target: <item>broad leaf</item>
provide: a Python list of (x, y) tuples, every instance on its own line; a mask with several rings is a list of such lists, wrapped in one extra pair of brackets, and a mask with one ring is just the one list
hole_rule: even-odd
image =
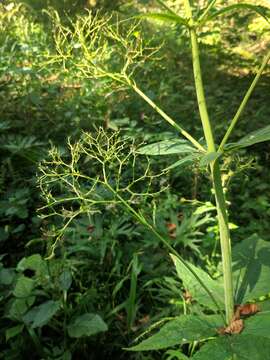
[(167, 22), (171, 22), (181, 24), (187, 26), (187, 21), (183, 18), (175, 14), (171, 13), (146, 13), (139, 16), (145, 18), (150, 18), (156, 20)]
[(14, 320), (18, 320), (21, 321), (22, 315), (25, 314), (28, 309), (34, 304), (35, 300), (35, 296), (31, 296), (27, 298), (24, 298), (14, 299), (12, 302), (8, 312), (8, 317)]
[(197, 152), (197, 149), (191, 146), (189, 142), (184, 140), (178, 139), (172, 139), (170, 140), (166, 140), (151, 144), (142, 147), (138, 149), (138, 153), (146, 155), (160, 155), (181, 154), (188, 154), (192, 153)]
[(218, 16), (223, 15), (227, 13), (232, 11), (236, 11), (242, 9), (246, 10), (250, 10), (256, 13), (261, 16), (268, 22), (269, 22), (269, 17), (270, 9), (266, 7), (262, 6), (258, 6), (246, 3), (241, 3), (237, 4), (231, 5), (217, 11), (216, 11), (207, 17), (206, 21), (208, 20), (212, 20)]
[(96, 314), (87, 313), (82, 315), (75, 318), (68, 326), (68, 332), (69, 336), (73, 338), (77, 338), (94, 335), (98, 333), (107, 331), (108, 329), (107, 325), (100, 316)]
[(60, 308), (60, 303), (61, 302), (57, 301), (50, 300), (46, 302), (34, 307), (23, 316), (23, 319), (26, 324), (31, 326), (33, 328), (41, 327), (47, 324)]
[(270, 242), (262, 240), (256, 234), (236, 245), (233, 249), (233, 270), (236, 298), (236, 302), (240, 304), (256, 299), (270, 292)]
[(270, 340), (267, 338), (258, 336), (241, 334), (240, 335), (224, 336), (217, 338), (206, 343), (192, 358), (194, 360), (207, 360), (211, 359), (222, 360), (264, 360), (269, 359), (270, 349)]
[(245, 320), (245, 326), (243, 334), (247, 335), (261, 336), (270, 339), (270, 330), (269, 332), (270, 324), (270, 312), (260, 312), (255, 315)]
[(40, 274), (45, 275), (47, 272), (47, 267), (45, 262), (39, 254), (34, 254), (30, 256), (22, 258), (18, 264), (17, 265), (17, 271), (21, 271), (21, 272), (26, 270), (29, 269), (35, 271), (39, 276)]
[(230, 150), (240, 148), (244, 148), (262, 142), (269, 141), (270, 139), (270, 125), (267, 126), (261, 129), (255, 131), (247, 135), (235, 143), (227, 144), (225, 148), (226, 150)]
[[(179, 277), (182, 281), (184, 286), (189, 292), (194, 300), (198, 301), (200, 304), (212, 309), (216, 310), (215, 306), (212, 299), (206, 291), (194, 276), (184, 265), (178, 258), (173, 255), (171, 255), (175, 265), (177, 273)], [(212, 294), (220, 308), (223, 309), (224, 307), (224, 294), (223, 285), (221, 280), (217, 281), (212, 279), (209, 275), (200, 268), (196, 267), (190, 263), (187, 263), (209, 290)]]
[(218, 328), (222, 326), (222, 322), (220, 321), (220, 317), (216, 315), (205, 316), (187, 315), (183, 315), (166, 323), (159, 331), (159, 332), (150, 337), (139, 344), (128, 349), (134, 351), (158, 350), (171, 347), (176, 345), (180, 345), (191, 342), (203, 340), (209, 337), (216, 335)]
[(31, 295), (32, 291), (33, 290), (35, 285), (35, 281), (34, 280), (24, 276), (20, 276), (17, 280), (16, 285), (13, 291), (14, 296), (18, 298), (26, 298)]

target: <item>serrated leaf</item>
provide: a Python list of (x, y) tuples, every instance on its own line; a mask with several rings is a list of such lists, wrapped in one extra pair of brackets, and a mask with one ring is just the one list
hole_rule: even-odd
[(103, 320), (98, 314), (86, 313), (75, 318), (68, 326), (68, 333), (70, 337), (74, 338), (78, 338), (82, 337), (95, 335), (101, 332), (104, 332), (108, 330), (107, 324), (106, 324)]
[(18, 335), (23, 331), (24, 325), (25, 324), (21, 324), (16, 326), (15, 326), (7, 329), (5, 333), (6, 341), (7, 341), (12, 338)]
[(61, 302), (57, 301), (50, 300), (46, 302), (34, 307), (23, 316), (23, 320), (27, 325), (31, 325), (32, 329), (33, 328), (41, 327), (47, 324), (60, 308), (60, 303)]
[[(200, 304), (205, 306), (211, 309), (216, 310), (214, 307), (213, 301), (209, 295), (206, 291), (201, 285), (190, 271), (180, 262), (178, 258), (173, 255), (171, 255), (175, 265), (177, 273), (180, 279), (181, 279), (186, 290), (188, 290), (194, 300), (198, 301)], [(212, 279), (206, 272), (188, 262), (188, 264), (191, 268), (197, 275), (209, 290), (212, 294), (220, 308), (223, 309), (224, 307), (224, 293), (223, 284), (221, 280), (217, 281)]]
[(18, 298), (25, 298), (31, 295), (32, 291), (33, 290), (35, 285), (35, 281), (34, 280), (24, 276), (20, 276), (17, 280), (16, 285), (13, 291), (14, 296)]
[(222, 154), (217, 152), (210, 152), (208, 153), (201, 158), (200, 163), (201, 166), (206, 166), (210, 164), (212, 162), (218, 159)]
[(138, 149), (138, 153), (151, 156), (154, 155), (160, 155), (181, 154), (192, 153), (197, 152), (197, 149), (191, 146), (189, 142), (184, 140), (178, 139), (174, 139), (170, 140), (167, 140), (161, 141), (151, 144), (144, 146)]
[(187, 22), (184, 18), (172, 13), (148, 13), (138, 16), (144, 18), (148, 18), (161, 21), (167, 22), (171, 22), (181, 24), (187, 26)]
[(235, 286), (236, 302), (240, 304), (259, 298), (261, 296), (268, 294), (270, 291), (270, 242), (262, 240), (256, 234), (234, 246), (232, 254), (233, 263), (233, 273)]
[(206, 21), (215, 19), (218, 16), (223, 15), (227, 13), (232, 11), (236, 11), (240, 9), (249, 10), (250, 10), (256, 13), (261, 16), (268, 22), (269, 22), (269, 17), (270, 9), (266, 7), (262, 6), (259, 6), (246, 3), (237, 3), (239, 4), (234, 4), (226, 7), (217, 11), (216, 11), (207, 17)]
[(229, 144), (226, 145), (225, 149), (227, 150), (231, 150), (239, 148), (243, 148), (248, 147), (261, 142), (269, 141), (270, 139), (270, 125), (267, 126), (261, 129), (255, 131), (247, 135), (241, 139), (237, 142)]
[(241, 335), (224, 336), (217, 338), (206, 343), (192, 358), (194, 360), (209, 360), (209, 358), (213, 359), (224, 360), (245, 360), (249, 359), (256, 360), (265, 360), (269, 358), (270, 350), (270, 340), (264, 337), (249, 335), (239, 334)]
[(205, 316), (193, 315), (183, 315), (179, 317), (166, 323), (159, 331), (159, 332), (150, 337), (139, 344), (128, 349), (132, 351), (139, 351), (158, 350), (167, 348), (195, 341), (199, 341), (215, 335), (217, 333), (217, 329), (222, 326), (222, 322), (220, 321), (220, 317), (216, 315)]

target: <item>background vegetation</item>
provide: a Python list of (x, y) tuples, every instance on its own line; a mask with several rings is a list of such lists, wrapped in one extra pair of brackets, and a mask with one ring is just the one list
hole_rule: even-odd
[[(71, 218), (68, 211), (62, 216), (49, 216), (44, 206), (49, 202), (52, 190), (45, 188), (42, 179), (57, 151), (65, 159), (69, 159), (69, 145), (80, 139), (83, 131), (90, 131), (93, 137), (101, 136), (98, 129), (103, 127), (109, 135), (119, 130), (118, 138), (126, 144), (139, 144), (175, 136), (174, 132), (135, 94), (124, 88), (114, 88), (104, 79), (95, 80), (83, 78), (76, 69), (54, 61), (55, 49), (55, 19), (50, 14), (57, 10), (59, 18), (67, 27), (78, 14), (86, 16), (85, 7), (101, 16), (108, 13), (123, 20), (139, 13), (159, 9), (155, 1), (62, 0), (29, 1), (3, 1), (0, 5), (0, 142), (1, 153), (0, 182), (0, 254), (0, 306), (1, 312), (0, 329), (1, 359), (37, 359), (174, 359), (171, 352), (130, 353), (123, 350), (148, 326), (163, 318), (181, 314), (189, 309), (189, 301), (184, 287), (176, 276), (166, 250), (130, 215), (114, 204), (81, 213), (75, 220), (63, 224), (63, 220)], [(213, 204), (213, 194), (206, 185), (208, 173), (199, 174), (197, 165), (190, 165), (165, 175), (162, 171), (178, 159), (176, 154), (172, 158), (160, 157), (152, 164), (154, 173), (161, 174), (152, 181), (151, 193), (145, 181), (136, 184), (136, 193), (147, 191), (148, 196), (134, 196), (133, 202), (150, 218), (154, 218), (158, 229), (185, 258), (216, 276), (220, 273), (217, 265), (220, 255), (217, 225)], [(247, 14), (245, 10), (219, 18), (205, 28), (201, 40), (202, 61), (209, 109), (212, 115), (217, 137), (221, 139), (228, 121), (233, 115), (265, 54), (270, 39), (269, 24), (258, 16)], [(155, 57), (138, 68), (138, 81), (146, 93), (166, 110), (197, 138), (201, 138), (187, 33), (183, 28), (173, 24), (162, 24), (155, 20), (143, 20), (138, 31), (151, 46), (160, 47)], [(265, 240), (269, 239), (270, 192), (269, 143), (261, 143), (254, 146), (252, 158), (244, 148), (239, 156), (229, 158), (223, 167), (223, 179), (228, 201), (232, 201), (230, 221), (233, 244), (256, 232)], [(245, 112), (245, 119), (237, 128), (234, 139), (269, 124), (269, 70), (266, 70)], [(86, 161), (80, 165), (100, 175), (98, 166)], [(71, 196), (67, 188), (60, 187), (53, 191), (64, 196)], [(123, 173), (125, 181), (132, 181), (132, 166)], [(180, 0), (167, 2), (181, 12), (182, 4)], [(96, 197), (107, 198), (102, 189), (96, 187)], [(141, 173), (147, 166), (147, 162), (138, 161)], [(60, 238), (52, 258), (52, 247), (56, 238)], [(254, 1), (251, 3), (268, 6), (267, 1)], [(110, 59), (112, 66), (118, 66), (118, 58)], [(207, 1), (201, 0), (199, 6), (207, 5)], [(190, 349), (186, 348), (185, 353), (190, 355)]]

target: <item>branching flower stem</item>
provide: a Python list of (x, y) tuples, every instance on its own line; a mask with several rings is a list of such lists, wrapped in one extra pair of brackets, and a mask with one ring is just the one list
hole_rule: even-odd
[[(215, 195), (218, 218), (223, 267), (224, 285), (225, 301), (226, 321), (228, 325), (231, 322), (234, 312), (233, 286), (232, 273), (231, 246), (226, 203), (222, 184), (220, 166), (218, 160), (214, 160), (210, 164), (212, 179)], [(203, 82), (201, 72), (199, 49), (196, 31), (194, 27), (194, 22), (192, 16), (192, 12), (190, 2), (189, 0), (185, 0), (185, 7), (186, 17), (188, 18), (190, 29), (190, 35), (192, 51), (192, 58), (194, 74), (198, 105), (202, 124), (207, 145), (208, 152), (216, 152), (216, 148), (210, 120), (208, 114), (204, 91)]]

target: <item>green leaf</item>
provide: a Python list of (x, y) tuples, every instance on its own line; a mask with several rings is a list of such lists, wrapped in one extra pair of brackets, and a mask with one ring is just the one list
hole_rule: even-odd
[(270, 340), (264, 337), (249, 335), (239, 334), (241, 335), (223, 336), (210, 341), (203, 346), (192, 358), (194, 360), (207, 360), (211, 359), (220, 360), (263, 360), (269, 359), (270, 349)]
[(86, 313), (84, 314), (79, 316), (74, 319), (68, 326), (68, 333), (71, 338), (78, 338), (86, 336), (91, 336), (96, 334), (100, 332), (104, 332), (108, 330), (107, 324), (106, 324), (100, 316), (96, 314)]
[(26, 312), (33, 304), (35, 300), (35, 296), (31, 296), (25, 299), (23, 298), (16, 299), (16, 297), (12, 302), (8, 312), (8, 315), (11, 319), (16, 320), (20, 320), (21, 322), (22, 315), (26, 313)]
[(262, 6), (258, 6), (246, 3), (240, 3), (232, 5), (231, 5), (224, 8), (220, 10), (216, 11), (207, 17), (206, 21), (215, 19), (218, 16), (223, 15), (227, 13), (232, 11), (236, 11), (242, 9), (246, 10), (250, 10), (256, 13), (261, 16), (268, 22), (269, 22), (269, 17), (270, 9), (266, 7)]
[(190, 155), (188, 155), (174, 163), (168, 167), (163, 170), (163, 171), (167, 171), (177, 167), (182, 167), (188, 165), (190, 163), (194, 162), (198, 157), (196, 155), (192, 154)]
[(68, 291), (72, 283), (72, 275), (70, 271), (68, 270), (64, 270), (60, 276), (59, 279), (60, 286), (63, 291)]
[(191, 342), (203, 340), (209, 337), (216, 335), (218, 328), (222, 326), (222, 322), (220, 322), (220, 317), (216, 315), (211, 315), (207, 316), (201, 315), (183, 315), (166, 323), (159, 331), (159, 332), (150, 337), (139, 344), (128, 349), (132, 351), (137, 351), (158, 350), (167, 348), (172, 347), (176, 345), (180, 345)]
[[(214, 306), (213, 301), (209, 295), (206, 291), (197, 280), (194, 276), (182, 263), (178, 258), (173, 255), (171, 255), (176, 268), (177, 273), (179, 277), (182, 281), (184, 286), (191, 294), (193, 299), (197, 301), (202, 305), (214, 310)], [(209, 290), (212, 294), (220, 308), (223, 309), (224, 307), (224, 294), (223, 285), (221, 280), (217, 281), (212, 279), (208, 274), (201, 269), (195, 266), (188, 262), (188, 264), (191, 268), (197, 275)]]
[(197, 149), (191, 146), (189, 142), (184, 140), (178, 139), (174, 139), (170, 140), (166, 140), (151, 144), (142, 147), (138, 149), (138, 153), (146, 155), (162, 155), (179, 154), (192, 153), (197, 152)]
[(262, 142), (269, 141), (270, 139), (270, 125), (267, 126), (259, 130), (257, 130), (247, 135), (238, 141), (239, 142), (228, 144), (225, 148), (226, 150), (230, 150), (240, 148), (244, 148)]
[(41, 327), (47, 324), (60, 308), (60, 303), (61, 302), (57, 301), (50, 300), (46, 302), (34, 307), (23, 316), (23, 320), (27, 325), (31, 325), (32, 329), (33, 328)]
[(210, 152), (208, 153), (201, 158), (200, 163), (201, 166), (206, 166), (210, 164), (212, 162), (218, 159), (222, 154), (217, 152)]
[(259, 298), (261, 296), (268, 294), (270, 291), (270, 242), (262, 240), (256, 234), (234, 246), (232, 254), (234, 283), (235, 283), (236, 302), (240, 304)]
[(270, 324), (270, 312), (260, 312), (255, 315), (245, 320), (245, 326), (243, 334), (248, 335), (260, 336), (265, 337), (270, 339), (270, 330), (269, 332)]
[(18, 335), (23, 331), (24, 325), (25, 324), (21, 324), (16, 326), (15, 326), (7, 329), (5, 333), (6, 341), (7, 341), (12, 338)]
[(30, 256), (22, 258), (18, 264), (17, 265), (17, 271), (21, 271), (22, 272), (28, 269), (35, 271), (39, 274), (44, 274), (47, 272), (47, 268), (45, 262), (39, 254), (34, 254)]
[(188, 360), (191, 358), (189, 358), (185, 355), (179, 352), (181, 351), (177, 350), (167, 350), (166, 352), (167, 358), (166, 356), (166, 360)]
[(0, 284), (5, 285), (11, 285), (14, 279), (15, 275), (14, 270), (10, 268), (4, 268), (0, 270)]
[(187, 26), (188, 26), (186, 19), (184, 19), (184, 18), (172, 13), (148, 13), (138, 16), (144, 18), (148, 18), (161, 21), (167, 22), (171, 22), (181, 24)]
[(34, 280), (24, 276), (20, 276), (17, 280), (15, 288), (13, 291), (14, 296), (18, 298), (25, 298), (31, 295), (32, 291), (33, 290), (35, 285), (35, 281)]

